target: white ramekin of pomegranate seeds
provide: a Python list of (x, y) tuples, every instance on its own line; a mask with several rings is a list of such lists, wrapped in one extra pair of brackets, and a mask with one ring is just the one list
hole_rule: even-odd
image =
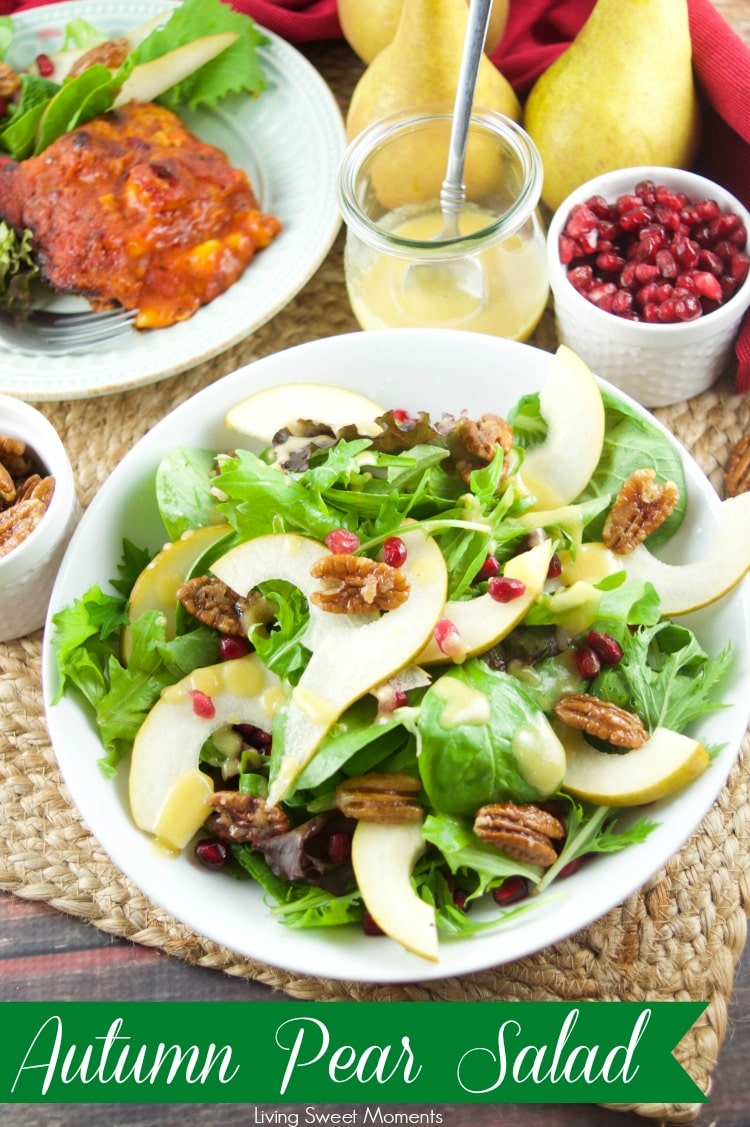
[(750, 305), (750, 214), (735, 197), (712, 181), (686, 171), (660, 167), (638, 167), (609, 172), (582, 185), (559, 207), (548, 228), (548, 263), (559, 339), (579, 354), (593, 370), (648, 407), (669, 405), (705, 391), (726, 368), (744, 314)]
[(28, 404), (12, 397), (0, 395), (0, 641), (8, 641), (30, 633), (43, 625), (51, 593), (64, 551), (81, 514), (81, 509), (76, 495), (72, 467), (62, 442), (54, 427), (40, 411)]

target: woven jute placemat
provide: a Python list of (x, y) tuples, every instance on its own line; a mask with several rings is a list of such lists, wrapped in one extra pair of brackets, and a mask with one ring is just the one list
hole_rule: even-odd
[[(681, 1043), (676, 1054), (703, 1091), (709, 1092), (712, 1071), (725, 1034), (734, 971), (745, 942), (750, 860), (750, 737), (714, 808), (683, 849), (643, 889), (593, 925), (565, 941), (521, 961), (463, 977), (422, 984), (375, 986), (305, 977), (246, 959), (192, 932), (147, 899), (110, 861), (71, 803), (51, 750), (43, 713), (40, 677), (41, 633), (0, 646), (0, 888), (89, 921), (102, 930), (163, 951), (188, 962), (268, 984), (302, 1000), (701, 1000), (709, 1003), (705, 1014)], [(159, 419), (199, 389), (252, 360), (304, 341), (356, 330), (344, 290), (341, 236), (317, 275), (282, 313), (248, 340), (195, 369), (161, 383), (110, 397), (41, 405), (63, 439), (74, 466), (80, 500), (85, 507), (129, 448)], [(750, 426), (750, 398), (732, 395), (730, 373), (713, 390), (691, 401), (657, 412), (694, 455), (720, 493), (728, 449)], [(308, 52), (344, 103), (354, 78), (350, 55), (335, 47), (319, 47)], [(622, 1108), (673, 1123), (690, 1123), (701, 1105), (652, 1105)], [(539, 346), (550, 349), (556, 345), (549, 313), (533, 338)]]

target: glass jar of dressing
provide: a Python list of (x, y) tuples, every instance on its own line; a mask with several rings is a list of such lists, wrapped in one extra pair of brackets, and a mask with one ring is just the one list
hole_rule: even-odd
[(447, 162), (453, 107), (440, 107), (424, 111), (399, 112), (372, 124), (354, 139), (344, 155), (338, 178), (339, 202), (347, 228), (345, 275), (352, 309), (363, 330), (390, 327), (450, 327), (524, 340), (530, 336), (544, 311), (548, 294), (545, 237), (537, 212), (542, 183), (542, 159), (530, 138), (513, 120), (493, 111), (479, 108), (472, 115), (465, 166), (466, 200), (458, 220), (459, 237), (441, 238), (443, 223), (439, 199)]

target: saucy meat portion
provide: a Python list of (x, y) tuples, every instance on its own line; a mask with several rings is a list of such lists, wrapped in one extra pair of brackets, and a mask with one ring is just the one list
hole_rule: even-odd
[(256, 251), (266, 247), (282, 228), (277, 219), (261, 212), (246, 173), (232, 166), (222, 151), (197, 139), (174, 113), (153, 104), (134, 103), (99, 116), (59, 138), (40, 155), (0, 168), (0, 215), (18, 231), (31, 229), (34, 255), (45, 282), (57, 291), (85, 296), (97, 311), (118, 305), (138, 311), (136, 325), (142, 329), (163, 327), (190, 317), (202, 305), (211, 301), (238, 280)]

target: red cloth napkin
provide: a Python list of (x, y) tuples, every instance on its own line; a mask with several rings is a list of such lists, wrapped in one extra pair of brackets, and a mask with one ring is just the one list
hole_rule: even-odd
[[(720, 183), (750, 207), (750, 51), (708, 0), (688, 0), (694, 67), (704, 109), (702, 140), (696, 170)], [(594, 7), (595, 0), (512, 0), (506, 34), (492, 59), (523, 99), (536, 79), (570, 43)], [(251, 16), (262, 26), (295, 43), (341, 37), (335, 0), (230, 0), (235, 8)], [(738, 392), (750, 391), (750, 314), (746, 316), (736, 346), (738, 365), (736, 387)], [(0, 0), (0, 15), (37, 7), (46, 0)], [(377, 0), (360, 0), (364, 3), (377, 3)]]

